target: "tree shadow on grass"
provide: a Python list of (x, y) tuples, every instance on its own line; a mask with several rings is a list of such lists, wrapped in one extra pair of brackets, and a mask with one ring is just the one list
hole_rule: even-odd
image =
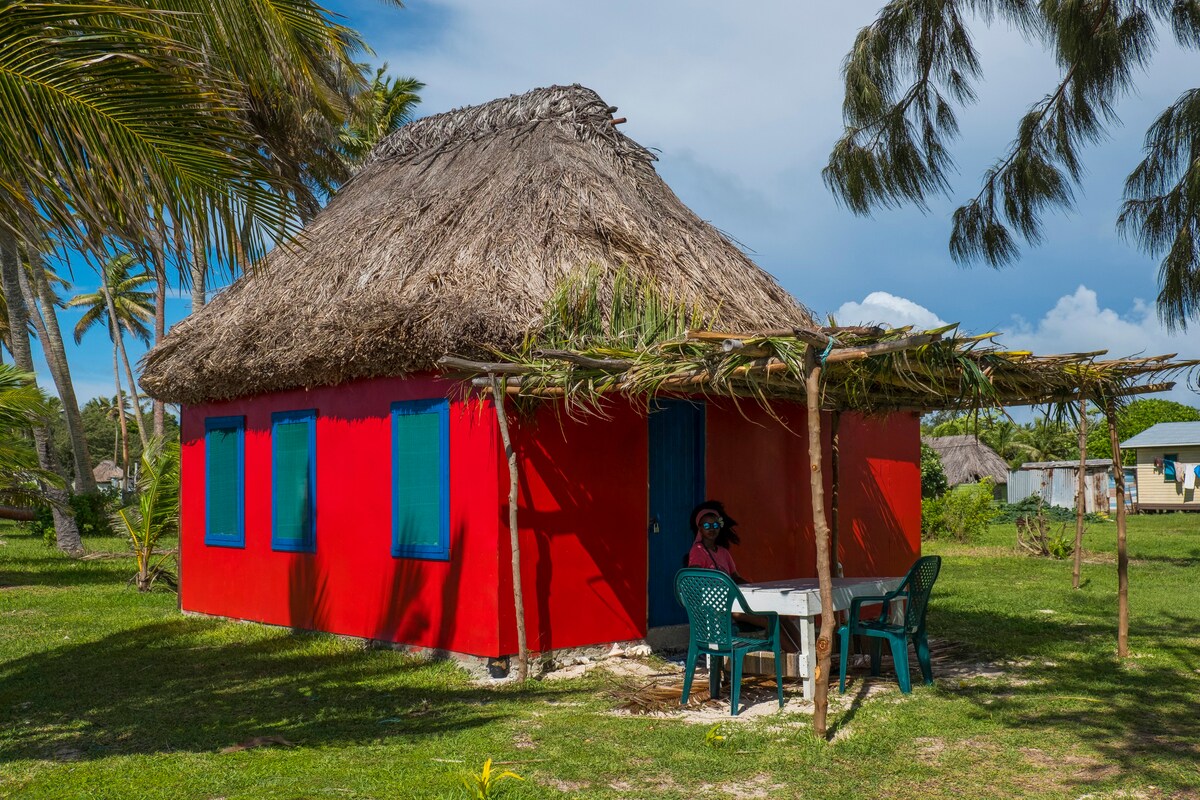
[[(260, 736), (278, 736), (307, 747), (379, 741), (399, 737), (418, 739), (484, 726), (513, 715), (525, 695), (471, 686), (455, 671), (390, 651), (370, 652), (354, 650), (325, 635), (262, 632), (231, 643), (215, 621), (176, 619), (138, 627), (91, 643), (72, 644), (0, 664), (0, 761), (53, 758), (88, 759), (117, 755), (179, 751), (210, 752)], [(564, 686), (537, 689), (539, 696), (567, 697), (579, 692)]]
[[(1200, 620), (1174, 615), (1166, 617), (1167, 624), (1135, 624), (1131, 646), (1137, 657), (1120, 664), (1116, 657), (1116, 621), (1066, 622), (1015, 615), (941, 609), (937, 615), (948, 629), (975, 631), (975, 641), (1006, 642), (1008, 650), (998, 654), (1020, 665), (1003, 687), (974, 681), (944, 690), (977, 704), (978, 717), (995, 721), (999, 714), (1005, 725), (1029, 729), (1066, 730), (1096, 751), (1108, 763), (1148, 783), (1191, 790), (1200, 789), (1200, 718), (1194, 701), (1200, 690)], [(1101, 779), (1078, 779), (1078, 789), (1096, 788)]]

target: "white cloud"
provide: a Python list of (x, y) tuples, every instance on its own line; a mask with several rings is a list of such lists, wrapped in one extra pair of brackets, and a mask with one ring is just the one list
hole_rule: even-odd
[(834, 314), (839, 325), (876, 324), (898, 327), (908, 325), (921, 329), (937, 328), (947, 324), (933, 312), (923, 306), (908, 299), (882, 291), (875, 291), (867, 295), (862, 302), (845, 302)]
[[(1013, 328), (1000, 339), (1004, 345), (1041, 353), (1084, 352), (1103, 349), (1109, 351), (1106, 357), (1145, 356), (1176, 353), (1180, 359), (1200, 359), (1200, 341), (1196, 332), (1171, 334), (1158, 320), (1153, 306), (1136, 297), (1128, 314), (1122, 314), (1111, 308), (1101, 307), (1095, 291), (1081, 284), (1074, 293), (1061, 297), (1049, 311), (1033, 324), (1015, 315)], [(1191, 405), (1200, 405), (1200, 396), (1179, 376), (1175, 389), (1158, 396)]]
[(1184, 358), (1200, 357), (1200, 346), (1195, 341), (1197, 335), (1171, 334), (1159, 323), (1152, 306), (1140, 299), (1134, 299), (1131, 310), (1124, 315), (1111, 308), (1101, 308), (1096, 291), (1081, 285), (1072, 293), (1059, 298), (1053, 307), (1033, 324), (1019, 316), (1013, 316), (1014, 325), (1002, 338), (1005, 345), (1045, 353), (1084, 352), (1107, 348), (1110, 356), (1153, 355), (1178, 352)]
[[(1101, 305), (1095, 291), (1081, 284), (1073, 293), (1061, 297), (1037, 321), (1031, 322), (1020, 316), (1012, 316), (1012, 326), (1001, 331), (997, 341), (1002, 347), (1031, 351), (1038, 354), (1108, 351), (1106, 358), (1177, 353), (1179, 359), (1200, 359), (1200, 334), (1170, 333), (1158, 320), (1153, 306), (1141, 299), (1133, 298), (1131, 310), (1124, 314)], [(936, 313), (911, 300), (877, 290), (867, 295), (862, 302), (846, 302), (839, 308), (835, 315), (839, 324), (887, 323), (893, 325), (911, 324), (919, 328), (931, 328), (945, 324)], [(1178, 378), (1174, 390), (1157, 396), (1200, 407), (1200, 396), (1186, 385), (1186, 379)], [(966, 333), (984, 330), (970, 320), (962, 320), (962, 328)]]

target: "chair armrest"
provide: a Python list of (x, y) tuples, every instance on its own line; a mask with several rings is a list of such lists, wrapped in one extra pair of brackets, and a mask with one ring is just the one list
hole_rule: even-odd
[(761, 617), (767, 621), (768, 625), (768, 635), (772, 638), (778, 638), (780, 626), (778, 612), (770, 611), (756, 611), (749, 608), (743, 604), (744, 613)]
[(849, 611), (848, 624), (852, 627), (857, 623), (860, 617), (861, 607), (867, 604), (882, 603), (882, 609), (878, 619), (884, 619), (889, 613), (891, 600), (897, 595), (894, 592), (883, 595), (873, 596), (859, 596), (852, 598)]

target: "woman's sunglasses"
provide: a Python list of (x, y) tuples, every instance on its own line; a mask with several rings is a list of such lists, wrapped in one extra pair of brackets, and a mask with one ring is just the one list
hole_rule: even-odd
[(718, 518), (715, 522), (705, 522), (701, 523), (701, 528), (705, 530), (719, 530), (723, 527), (724, 521)]

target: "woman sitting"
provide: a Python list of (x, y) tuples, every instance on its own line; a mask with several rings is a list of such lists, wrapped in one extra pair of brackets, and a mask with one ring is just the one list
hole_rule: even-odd
[(737, 523), (726, 514), (722, 502), (709, 499), (697, 506), (691, 513), (691, 527), (694, 537), (694, 542), (687, 559), (687, 566), (720, 570), (730, 576), (736, 583), (743, 584), (749, 582), (739, 574), (729, 548), (731, 544), (737, 544), (741, 541), (734, 529)]

